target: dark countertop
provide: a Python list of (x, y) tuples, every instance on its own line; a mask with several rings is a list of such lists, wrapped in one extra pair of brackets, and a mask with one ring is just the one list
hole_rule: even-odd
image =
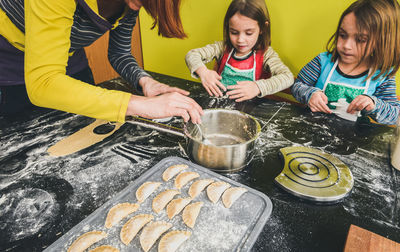
[[(226, 176), (266, 194), (273, 201), (273, 211), (252, 251), (343, 251), (350, 224), (354, 224), (400, 243), (400, 229), (399, 172), (389, 165), (389, 145), (393, 132), (392, 128), (364, 123), (352, 124), (334, 116), (311, 113), (306, 109), (286, 103), (262, 99), (237, 104), (210, 98), (199, 84), (158, 74), (153, 75), (160, 81), (189, 90), (203, 108), (225, 106), (243, 111), (256, 117), (265, 126), (257, 143), (253, 161), (243, 170)], [(179, 137), (129, 124), (125, 124), (112, 135), (101, 142), (79, 152), (65, 157), (50, 157), (46, 151), (48, 147), (91, 123), (94, 119), (62, 112), (40, 108), (33, 108), (14, 117), (0, 117), (0, 251), (41, 251), (52, 243), (124, 188), (134, 180), (165, 157), (172, 156), (187, 158)], [(348, 165), (354, 176), (354, 186), (350, 195), (336, 204), (324, 205), (313, 203), (288, 194), (274, 183), (274, 179), (282, 170), (282, 161), (278, 154), (280, 148), (296, 145), (317, 148), (335, 156)], [(117, 79), (104, 84), (108, 86), (119, 86), (122, 81)], [(169, 124), (180, 125), (180, 119), (175, 119)], [(121, 152), (121, 147), (129, 147), (129, 151)], [(280, 107), (279, 112), (270, 120)]]

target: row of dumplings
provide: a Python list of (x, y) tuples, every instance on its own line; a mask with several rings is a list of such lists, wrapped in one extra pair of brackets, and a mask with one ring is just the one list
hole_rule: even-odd
[[(228, 183), (221, 181), (214, 182), (214, 179), (201, 179), (193, 182), (189, 189), (188, 193), (190, 197), (173, 199), (175, 195), (181, 194), (179, 190), (188, 183), (200, 175), (195, 172), (181, 172), (189, 167), (185, 164), (171, 165), (163, 172), (162, 177), (163, 181), (168, 181), (176, 176), (174, 185), (178, 190), (168, 189), (160, 193), (153, 199), (152, 206), (153, 211), (158, 214), (166, 207), (166, 212), (169, 219), (171, 219), (182, 211), (182, 219), (187, 227), (194, 228), (196, 220), (203, 205), (203, 202), (196, 202), (188, 204), (207, 187), (207, 195), (211, 202), (217, 203), (222, 194), (222, 201), (225, 207), (229, 208), (247, 189), (239, 187), (232, 187)], [(133, 217), (124, 224), (120, 233), (120, 239), (126, 246), (130, 243), (139, 231), (143, 228), (142, 232), (139, 238), (142, 249), (146, 252), (152, 247), (158, 238), (172, 226), (172, 224), (164, 221), (157, 221), (153, 222), (154, 217), (149, 214), (140, 214)], [(132, 213), (139, 209), (139, 204), (125, 202), (113, 206), (108, 212), (105, 223), (105, 228), (110, 228)], [(174, 251), (185, 241), (190, 237), (191, 232), (187, 231), (178, 231), (174, 230), (164, 235), (159, 241), (158, 251)], [(102, 231), (92, 231), (82, 235), (69, 247), (68, 252), (83, 251), (108, 235)], [(139, 203), (143, 203), (162, 183), (158, 182), (144, 182), (136, 191), (136, 197)], [(120, 250), (107, 245), (103, 245), (91, 251), (95, 252), (108, 251), (113, 252)]]
[[(244, 193), (247, 192), (247, 189), (239, 187), (233, 187), (228, 183), (221, 181), (216, 182), (212, 179), (201, 179), (192, 183), (188, 191), (190, 198), (193, 199), (196, 197), (207, 187), (207, 195), (210, 201), (214, 203), (218, 202), (222, 194), (222, 201), (225, 207), (230, 208), (233, 203)], [(199, 174), (195, 172), (181, 172), (189, 167), (184, 164), (179, 164), (177, 165), (173, 165), (169, 167), (163, 172), (162, 177), (164, 181), (168, 181), (176, 176), (175, 182), (174, 184), (177, 189), (180, 189), (192, 180), (199, 177)], [(136, 196), (139, 202), (142, 202), (142, 194), (137, 192)], [(144, 195), (144, 199), (150, 195), (155, 189), (152, 192), (150, 188)], [(153, 205), (153, 210), (158, 213), (157, 211), (162, 211), (157, 208), (155, 210)], [(146, 183), (141, 186), (147, 187)], [(158, 183), (156, 182), (147, 182), (148, 183)], [(160, 193), (155, 199), (161, 194)], [(154, 206), (154, 200), (153, 203)]]
[[(121, 239), (132, 239), (141, 228), (145, 225), (140, 236), (140, 243), (144, 251), (149, 251), (159, 237), (169, 229), (173, 224), (163, 221), (149, 222), (153, 219), (152, 215), (141, 214), (143, 215), (137, 215), (130, 219), (130, 225), (136, 225), (133, 232), (129, 232), (132, 237), (123, 237), (121, 232)], [(170, 252), (174, 251), (185, 241), (190, 237), (191, 233), (192, 232), (186, 231), (173, 230), (165, 234), (160, 240), (158, 247), (158, 252)], [(68, 252), (84, 251), (93, 244), (107, 237), (107, 233), (103, 231), (91, 231), (82, 235), (69, 247)], [(109, 245), (103, 245), (89, 251), (90, 252), (119, 252), (119, 249), (116, 248)]]

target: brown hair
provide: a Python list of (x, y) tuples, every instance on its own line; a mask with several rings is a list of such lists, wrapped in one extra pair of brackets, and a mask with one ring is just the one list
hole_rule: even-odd
[(151, 30), (158, 26), (158, 35), (169, 38), (183, 38), (187, 37), (184, 31), (181, 20), (180, 15), (180, 8), (181, 0), (142, 0), (143, 7), (152, 17), (154, 21)]
[[(381, 76), (385, 77), (390, 76), (394, 76), (400, 65), (400, 7), (397, 0), (358, 0), (349, 6), (343, 13), (340, 18), (338, 26), (336, 31), (329, 40), (326, 47), (328, 52), (332, 54), (332, 61), (336, 61), (339, 56), (337, 49), (337, 44), (340, 27), (345, 16), (350, 13), (354, 13), (360, 35), (365, 29), (369, 34), (367, 44), (359, 63), (370, 57), (369, 62), (371, 71), (367, 78), (371, 77), (377, 70), (382, 71), (373, 79), (377, 79)], [(371, 55), (366, 55), (367, 50), (371, 50)]]
[(266, 5), (265, 0), (233, 0), (229, 6), (224, 19), (223, 29), (224, 43), (227, 48), (231, 49), (233, 46), (230, 40), (229, 33), (229, 19), (237, 13), (257, 21), (260, 29), (259, 37), (253, 49), (258, 50), (267, 50), (270, 44), (270, 20), (268, 10)]

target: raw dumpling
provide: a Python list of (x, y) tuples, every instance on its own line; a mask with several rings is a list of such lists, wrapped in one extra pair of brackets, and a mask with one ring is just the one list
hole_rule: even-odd
[(166, 205), (170, 202), (175, 195), (180, 194), (180, 192), (176, 190), (168, 189), (170, 190), (166, 190), (160, 193), (153, 199), (152, 206), (154, 212), (158, 213), (162, 210), (163, 210)]
[(140, 236), (140, 242), (141, 246), (145, 252), (147, 252), (153, 245), (160, 236), (170, 228), (172, 227), (172, 224), (164, 221), (159, 221), (155, 222), (152, 222), (148, 224), (144, 227), (142, 232)]
[(183, 221), (188, 227), (193, 228), (195, 224), (197, 218), (199, 214), (200, 210), (204, 203), (202, 202), (196, 202), (188, 205), (187, 205), (183, 211), (182, 216)]
[(175, 180), (175, 187), (179, 189), (180, 189), (190, 181), (200, 176), (198, 173), (194, 172), (183, 172), (178, 175)]
[(156, 190), (161, 184), (160, 182), (145, 182), (137, 189), (136, 193), (136, 197), (139, 202), (142, 202)]
[(136, 235), (142, 227), (152, 220), (153, 220), (153, 216), (149, 214), (140, 214), (133, 217), (128, 221), (125, 223), (121, 230), (120, 234), (120, 238), (122, 242), (126, 245), (128, 245)]
[(206, 187), (210, 184), (214, 182), (214, 180), (212, 179), (202, 179), (194, 182), (193, 183), (190, 187), (188, 193), (191, 197), (192, 199), (198, 196), (204, 189)]
[(92, 231), (84, 234), (77, 238), (68, 249), (67, 251), (70, 252), (80, 252), (85, 250), (93, 244), (97, 242), (106, 237), (107, 237), (107, 233), (106, 233), (102, 231)]
[(224, 205), (226, 208), (230, 208), (233, 203), (244, 193), (247, 192), (247, 189), (240, 187), (233, 187), (228, 189), (223, 193), (222, 197), (222, 201)]
[(164, 181), (167, 181), (172, 178), (177, 174), (182, 171), (188, 168), (188, 165), (182, 164), (176, 164), (178, 165), (173, 165), (169, 167), (163, 172), (162, 177)]
[(128, 215), (136, 211), (139, 207), (139, 205), (126, 202), (127, 203), (121, 203), (116, 205), (109, 210), (105, 223), (105, 228), (110, 228)]
[(191, 236), (191, 232), (189, 231), (180, 231), (174, 230), (176, 231), (171, 231), (164, 235), (160, 240), (158, 247), (158, 252), (172, 252), (176, 251), (181, 244), (187, 240)]
[(167, 205), (166, 210), (167, 214), (169, 219), (172, 219), (175, 215), (179, 214), (186, 205), (190, 203), (191, 199), (190, 197), (186, 198), (179, 198), (171, 200), (171, 202)]
[(103, 245), (101, 246), (100, 246), (94, 249), (89, 251), (90, 252), (119, 252), (119, 249), (116, 248), (108, 245)]
[(226, 189), (230, 187), (230, 184), (227, 183), (222, 181), (218, 181), (211, 184), (207, 187), (207, 194), (209, 199), (214, 203), (216, 203), (219, 199), (222, 194)]

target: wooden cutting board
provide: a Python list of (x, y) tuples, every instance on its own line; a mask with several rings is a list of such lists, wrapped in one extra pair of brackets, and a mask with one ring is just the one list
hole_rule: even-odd
[(400, 252), (400, 244), (386, 238), (364, 229), (354, 225), (351, 225), (349, 231), (346, 242), (344, 252), (361, 252), (359, 251), (366, 252)]

